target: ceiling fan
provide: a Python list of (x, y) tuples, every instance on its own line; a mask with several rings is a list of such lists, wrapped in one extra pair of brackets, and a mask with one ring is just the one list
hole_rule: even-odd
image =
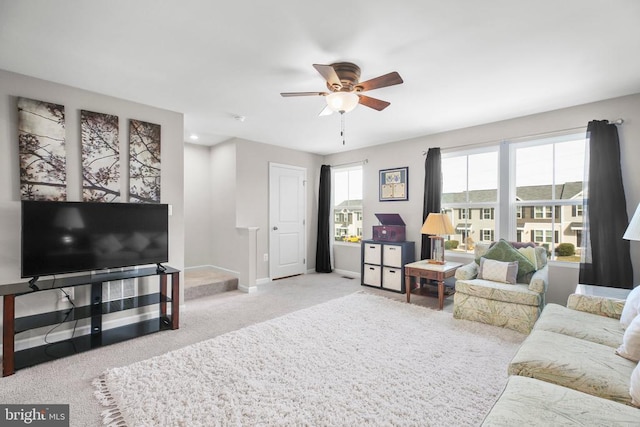
[(342, 114), (353, 110), (359, 103), (380, 112), (391, 104), (389, 102), (363, 95), (363, 92), (403, 83), (402, 79), (396, 71), (363, 82), (359, 82), (361, 71), (357, 65), (347, 62), (340, 62), (328, 65), (313, 64), (314, 68), (321, 74), (326, 81), (326, 85), (330, 92), (290, 92), (280, 93), (283, 97), (306, 96), (326, 96), (327, 105), (320, 115), (332, 114), (333, 110)]

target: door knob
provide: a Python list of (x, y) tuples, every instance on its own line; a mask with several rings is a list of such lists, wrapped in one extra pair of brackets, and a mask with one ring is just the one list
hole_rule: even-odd
[(278, 230), (278, 228), (279, 227), (275, 226), (273, 228), (274, 231)]

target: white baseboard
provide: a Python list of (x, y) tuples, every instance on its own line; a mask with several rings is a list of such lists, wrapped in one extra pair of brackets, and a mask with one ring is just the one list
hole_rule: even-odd
[(257, 286), (251, 286), (239, 284), (238, 286), (238, 290), (242, 292), (248, 293), (252, 293), (256, 291), (257, 291)]

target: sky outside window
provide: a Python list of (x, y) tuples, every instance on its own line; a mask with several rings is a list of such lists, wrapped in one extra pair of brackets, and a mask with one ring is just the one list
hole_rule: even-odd
[(362, 192), (363, 188), (362, 181), (362, 169), (353, 169), (355, 170), (336, 171), (334, 175), (334, 205), (338, 205), (346, 200), (362, 200), (363, 197)]

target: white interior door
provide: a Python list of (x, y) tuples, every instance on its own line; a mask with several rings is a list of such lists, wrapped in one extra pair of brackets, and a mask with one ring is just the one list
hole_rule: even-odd
[(274, 279), (306, 273), (305, 219), (306, 215), (306, 197), (305, 193), (306, 175), (306, 169), (292, 166), (270, 163), (269, 185), (270, 191), (269, 247), (270, 269), (270, 278)]

